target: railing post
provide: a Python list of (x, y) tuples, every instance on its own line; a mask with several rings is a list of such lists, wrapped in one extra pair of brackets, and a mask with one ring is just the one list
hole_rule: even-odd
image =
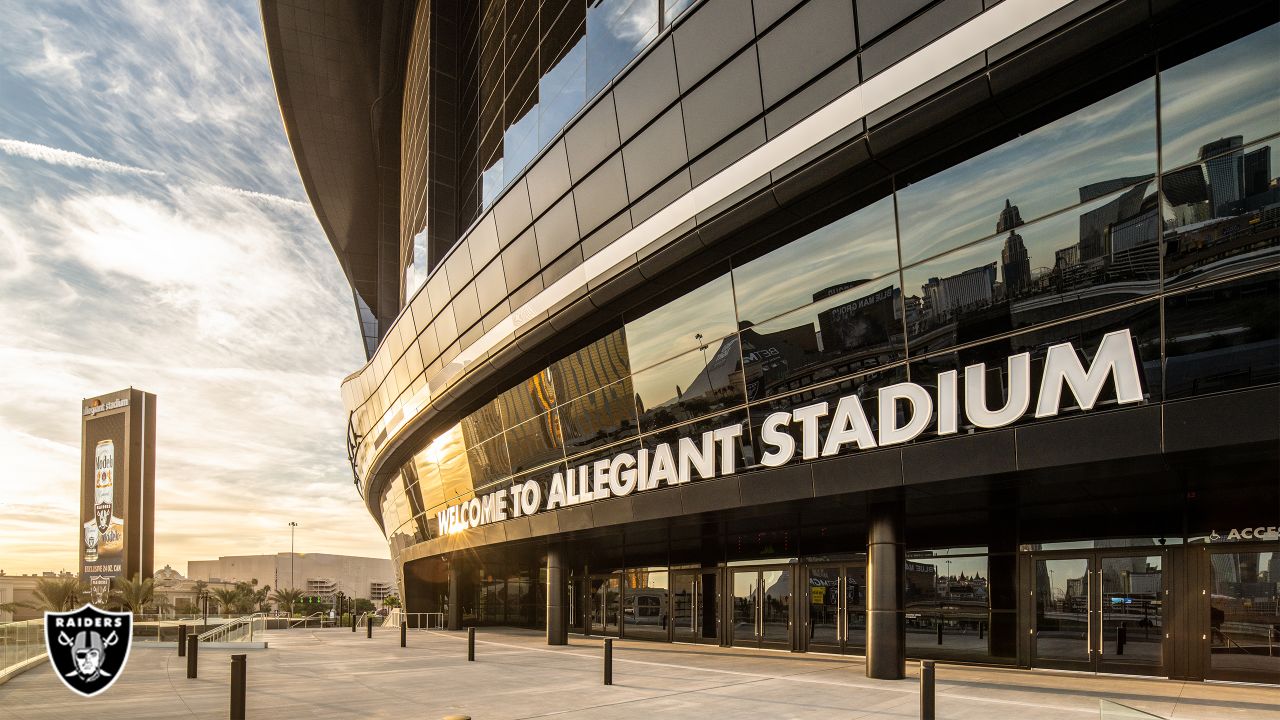
[(373, 624), (373, 616), (366, 616), (367, 626), (367, 638), (372, 638)]
[(402, 621), (400, 627), (401, 633), (400, 644), (402, 648), (407, 646), (407, 622)]
[(186, 653), (186, 644), (188, 633), (188, 627), (184, 624), (179, 624), (178, 629), (178, 657), (185, 657)]
[(245, 654), (236, 654), (231, 656), (231, 681), (230, 704), (230, 720), (244, 720), (246, 712), (246, 689), (247, 671)]
[(606, 638), (604, 641), (604, 656), (603, 679), (603, 685), (613, 685), (612, 660), (613, 638)]
[(188, 635), (187, 642), (187, 679), (197, 679), (199, 635)]
[(468, 661), (475, 661), (475, 627), (468, 627)]
[(920, 665), (920, 720), (935, 720), (935, 662), (931, 660), (921, 660)]

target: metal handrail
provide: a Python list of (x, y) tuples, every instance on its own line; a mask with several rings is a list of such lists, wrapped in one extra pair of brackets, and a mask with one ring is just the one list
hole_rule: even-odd
[(213, 642), (253, 642), (255, 632), (262, 632), (265, 628), (266, 617), (264, 613), (255, 613), (251, 615), (239, 617), (199, 635), (198, 638), (200, 643)]
[(320, 611), (316, 611), (309, 615), (299, 618), (291, 620), (288, 626), (291, 629), (298, 627), (300, 622), (305, 628), (312, 619), (320, 619), (322, 627), (323, 625), (324, 613)]

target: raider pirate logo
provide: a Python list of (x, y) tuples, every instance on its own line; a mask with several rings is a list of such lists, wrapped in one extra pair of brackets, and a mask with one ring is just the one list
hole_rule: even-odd
[(45, 635), (47, 650), (55, 672), (67, 687), (79, 694), (88, 697), (98, 694), (112, 685), (119, 676), (128, 658), (132, 633), (132, 614), (128, 612), (108, 612), (87, 604), (74, 612), (45, 612)]

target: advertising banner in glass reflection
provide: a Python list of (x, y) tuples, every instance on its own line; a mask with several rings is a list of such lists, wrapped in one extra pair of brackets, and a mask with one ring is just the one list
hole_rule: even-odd
[[(1036, 420), (1058, 415), (1067, 396), (1082, 411), (1092, 410), (1110, 384), (1117, 406), (1144, 401), (1142, 375), (1129, 329), (1106, 333), (1086, 367), (1073, 343), (1056, 344), (1047, 350), (1038, 383), (1033, 378), (1031, 353), (1009, 356), (1006, 367), (995, 370), (1008, 374), (1002, 405), (991, 408), (987, 366), (981, 362), (963, 368), (963, 389), (957, 369), (939, 373), (931, 390), (910, 381), (879, 388), (872, 413), (867, 413), (858, 394), (845, 395), (833, 405), (825, 401), (767, 415), (759, 430), (761, 466), (780, 467), (799, 457), (804, 461), (839, 455), (853, 449), (863, 450), (910, 442), (934, 424), (938, 436), (958, 433), (962, 413), (973, 426), (996, 429), (1019, 421), (1033, 408)], [(747, 432), (741, 422), (701, 433), (696, 439), (687, 436), (603, 458), (553, 473), (546, 488), (534, 478), (445, 509), (436, 516), (443, 534), (539, 512), (737, 473), (740, 445)]]

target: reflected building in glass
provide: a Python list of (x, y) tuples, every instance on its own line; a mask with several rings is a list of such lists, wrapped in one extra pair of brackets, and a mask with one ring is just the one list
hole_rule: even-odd
[(263, 0), (264, 26), (284, 122), (310, 198), (349, 280), (369, 362), (342, 382), (354, 489), (388, 540), (410, 625), (439, 612), (450, 630), (482, 624), (539, 628), (557, 645), (572, 633), (861, 656), (870, 677), (901, 678), (908, 657), (1165, 677), (1280, 683), (1280, 470), (1280, 189), (1271, 149), (1280, 138), (1280, 20), (1274, 3), (1103, 1), (1061, 12), (1033, 3), (712, 0), (338, 1), (321, 9)]

